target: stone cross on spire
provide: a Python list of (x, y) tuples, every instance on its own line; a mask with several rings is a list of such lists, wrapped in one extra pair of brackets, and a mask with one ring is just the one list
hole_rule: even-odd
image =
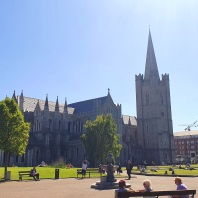
[(156, 60), (153, 44), (151, 36), (150, 29), (149, 30), (149, 34), (147, 50), (146, 62), (144, 78), (146, 80), (150, 79), (151, 77), (155, 77), (158, 81), (159, 77), (159, 74)]

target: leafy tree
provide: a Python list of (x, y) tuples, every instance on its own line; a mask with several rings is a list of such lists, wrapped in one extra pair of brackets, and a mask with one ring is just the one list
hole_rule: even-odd
[(14, 99), (9, 99), (11, 98), (6, 97), (6, 99), (2, 101), (0, 101), (0, 149), (4, 151), (5, 158), (4, 163), (5, 170), (4, 175), (6, 179), (6, 174), (10, 155), (13, 154), (17, 154), (21, 155), (25, 153), (25, 151), (28, 141), (29, 136), (30, 124), (26, 122), (24, 122), (24, 117), (17, 104)]
[(117, 126), (114, 120), (113, 119), (111, 114), (106, 114), (108, 115), (103, 115), (97, 116), (96, 120), (92, 121), (88, 120), (85, 125), (85, 127), (87, 131), (87, 133), (82, 135), (82, 139), (85, 146), (86, 151), (88, 155), (89, 160), (92, 164), (96, 164), (94, 163), (99, 160), (99, 161), (104, 163), (107, 157), (107, 152), (111, 151), (115, 157), (119, 157), (122, 146), (119, 143), (119, 136), (117, 133)]

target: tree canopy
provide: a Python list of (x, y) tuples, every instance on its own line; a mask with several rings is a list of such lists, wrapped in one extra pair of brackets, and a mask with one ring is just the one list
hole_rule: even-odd
[(24, 121), (24, 117), (17, 104), (14, 99), (9, 99), (11, 98), (6, 97), (6, 99), (0, 102), (0, 149), (4, 151), (5, 157), (5, 164), (4, 162), (5, 168), (5, 173), (7, 170), (7, 168), (10, 154), (17, 154), (21, 155), (25, 153), (26, 148), (28, 141), (30, 128), (30, 124)]
[(95, 162), (105, 163), (105, 161), (108, 153), (110, 150), (115, 157), (119, 157), (122, 146), (119, 143), (119, 134), (117, 134), (117, 126), (111, 114), (106, 114), (108, 115), (103, 115), (97, 116), (97, 118), (93, 121), (88, 120), (85, 125), (85, 127), (87, 131), (87, 133), (82, 135), (82, 139), (88, 156), (89, 161), (93, 164), (97, 163)]

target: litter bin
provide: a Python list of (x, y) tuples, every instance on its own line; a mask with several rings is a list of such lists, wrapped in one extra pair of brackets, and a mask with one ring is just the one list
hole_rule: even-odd
[(11, 171), (6, 171), (5, 178), (5, 180), (10, 180), (11, 176)]
[(55, 179), (59, 179), (59, 169), (55, 169)]

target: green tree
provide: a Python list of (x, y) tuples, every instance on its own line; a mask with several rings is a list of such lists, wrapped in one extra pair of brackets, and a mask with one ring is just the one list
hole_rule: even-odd
[(91, 163), (94, 164), (98, 161), (104, 163), (107, 157), (108, 152), (111, 151), (115, 157), (119, 157), (122, 146), (119, 143), (119, 136), (117, 133), (117, 126), (111, 114), (106, 114), (108, 115), (103, 115), (97, 116), (96, 120), (92, 121), (90, 121), (90, 120), (86, 122), (85, 127), (87, 131), (87, 133), (82, 135), (82, 139), (87, 153), (88, 154), (88, 158)]
[(24, 117), (17, 104), (14, 99), (9, 99), (11, 98), (6, 97), (6, 99), (2, 101), (0, 101), (0, 149), (4, 151), (5, 158), (4, 163), (5, 170), (4, 175), (6, 180), (6, 174), (10, 155), (15, 154), (23, 155), (25, 152), (28, 141), (29, 136), (30, 124), (24, 121)]

